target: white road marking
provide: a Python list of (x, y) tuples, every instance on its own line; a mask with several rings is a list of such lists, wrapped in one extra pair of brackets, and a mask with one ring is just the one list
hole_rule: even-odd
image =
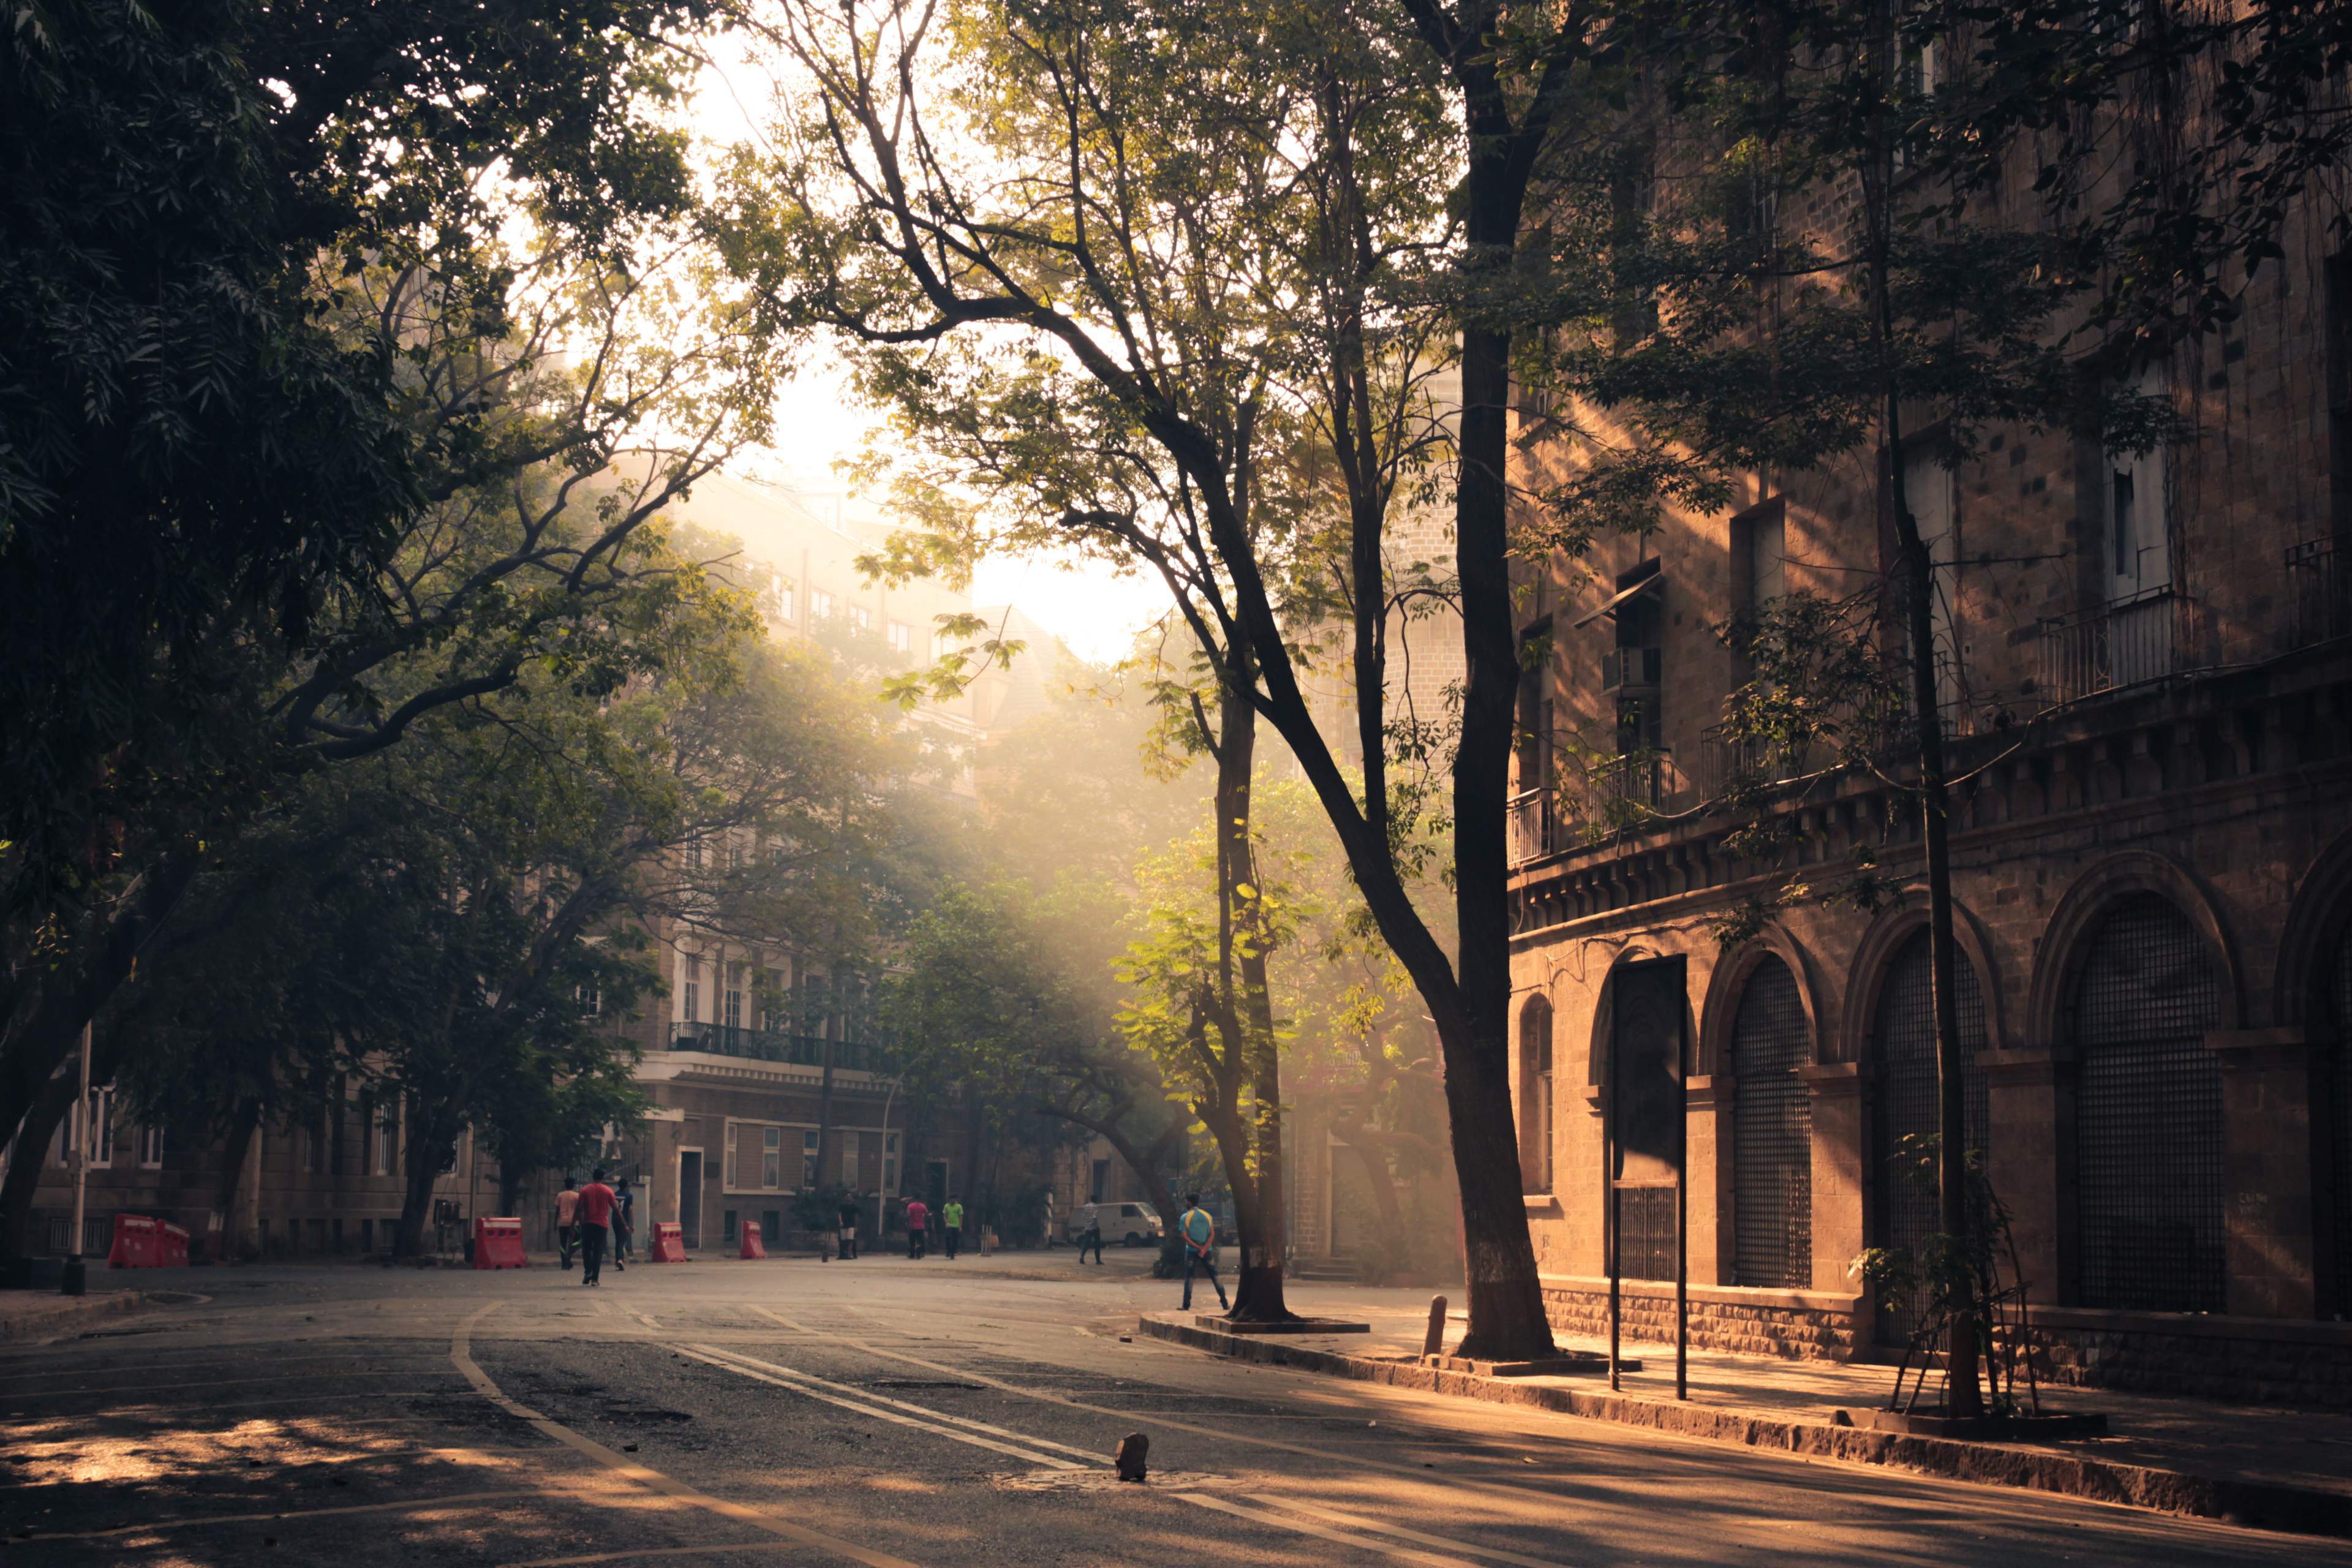
[[(1050, 1468), (1076, 1470), (1104, 1464), (1097, 1453), (818, 1377), (778, 1363), (701, 1344), (677, 1346), (680, 1354), (838, 1407)], [(1159, 1494), (1298, 1533), (1382, 1552), (1406, 1562), (1448, 1568), (1476, 1568), (1461, 1556), (1438, 1556), (1370, 1538), (1367, 1531), (1527, 1568), (1563, 1568), (1556, 1563), (1475, 1546), (1266, 1494), (1252, 1494), (1250, 1501), (1288, 1512), (1277, 1513), (1247, 1509), (1195, 1490)], [(1295, 1516), (1304, 1514), (1349, 1527), (1351, 1534)], [(1077, 1457), (1084, 1464), (1037, 1451), (1045, 1448)]]
[(1460, 1557), (1443, 1556), (1405, 1548), (1367, 1537), (1337, 1531), (1290, 1517), (1248, 1509), (1203, 1493), (1184, 1492), (1171, 1494), (1191, 1503), (1255, 1522), (1284, 1529), (1341, 1544), (1376, 1552), (1428, 1568), (1476, 1568), (1474, 1564)]
[(866, 1549), (842, 1538), (784, 1521), (756, 1509), (709, 1495), (667, 1474), (630, 1459), (562, 1424), (509, 1398), (470, 1356), (470, 1335), (474, 1326), (502, 1304), (494, 1300), (464, 1319), (454, 1332), (449, 1352), (451, 1363), (474, 1388), (499, 1409), (532, 1424), (540, 1431), (640, 1486), (786, 1539), (829, 1552), (871, 1568), (919, 1568), (907, 1560)]
[(747, 1551), (776, 1552), (778, 1548), (773, 1541), (731, 1544), (647, 1549), (600, 1553), (591, 1555), (533, 1559), (502, 1566), (506, 1568), (577, 1568), (582, 1565), (613, 1563), (634, 1563), (650, 1559), (680, 1556), (694, 1556)]
[[(928, 1420), (883, 1407), (879, 1404), (837, 1397), (791, 1375), (778, 1376), (724, 1358), (701, 1346), (683, 1346), (679, 1353), (755, 1381), (764, 1383), (871, 1418), (924, 1430), (1042, 1467), (1074, 1469), (1083, 1468), (1073, 1460), (942, 1426), (940, 1413), (924, 1412), (940, 1419)], [(900, 1410), (915, 1410), (921, 1407), (900, 1405)], [(773, 1372), (789, 1373), (790, 1369), (773, 1368)]]

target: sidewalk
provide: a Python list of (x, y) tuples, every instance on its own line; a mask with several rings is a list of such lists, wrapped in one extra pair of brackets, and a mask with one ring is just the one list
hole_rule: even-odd
[[(2215, 1404), (2098, 1389), (2043, 1389), (2041, 1403), (2046, 1412), (2100, 1411), (2107, 1415), (2109, 1436), (2038, 1442), (1967, 1441), (1860, 1430), (1833, 1423), (1832, 1410), (1883, 1407), (1894, 1383), (1892, 1366), (1777, 1361), (1694, 1351), (1689, 1357), (1689, 1401), (1675, 1400), (1673, 1349), (1629, 1341), (1624, 1352), (1645, 1365), (1622, 1377), (1622, 1394), (1612, 1395), (1605, 1376), (1486, 1378), (1420, 1366), (1423, 1320), (1391, 1310), (1372, 1310), (1370, 1335), (1286, 1337), (1276, 1342), (1224, 1333), (1177, 1312), (1146, 1316), (1142, 1331), (1217, 1353), (1442, 1394), (1541, 1407), (1708, 1439), (1927, 1471), (1958, 1479), (2058, 1492), (2273, 1528), (2352, 1537), (2352, 1415)], [(1605, 1342), (1564, 1338), (1562, 1347), (1605, 1352)], [(1465, 1327), (1457, 1312), (1449, 1320), (1449, 1349)]]
[(24, 1342), (74, 1331), (91, 1321), (134, 1309), (147, 1300), (145, 1291), (94, 1289), (80, 1298), (65, 1297), (53, 1290), (0, 1290), (0, 1343)]

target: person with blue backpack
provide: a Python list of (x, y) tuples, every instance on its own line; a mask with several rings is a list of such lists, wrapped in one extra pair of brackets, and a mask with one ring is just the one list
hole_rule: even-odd
[(1193, 1274), (1197, 1267), (1216, 1289), (1221, 1305), (1230, 1310), (1230, 1304), (1217, 1274), (1213, 1249), (1216, 1229), (1213, 1216), (1201, 1207), (1198, 1193), (1186, 1194), (1186, 1209), (1180, 1219), (1180, 1230), (1185, 1258), (1181, 1310), (1190, 1310)]

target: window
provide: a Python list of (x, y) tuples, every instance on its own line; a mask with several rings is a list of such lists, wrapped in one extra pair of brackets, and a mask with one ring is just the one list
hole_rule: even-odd
[(841, 1184), (855, 1190), (859, 1184), (859, 1167), (860, 1136), (856, 1131), (851, 1131), (841, 1133), (842, 1148)]
[(722, 1188), (730, 1190), (736, 1187), (738, 1170), (736, 1142), (742, 1131), (730, 1123), (726, 1129), (721, 1143), (722, 1162)]
[(801, 1187), (813, 1188), (818, 1185), (819, 1165), (819, 1133), (814, 1130), (805, 1130), (803, 1134), (803, 1152)]
[(852, 605), (849, 610), (849, 619), (854, 628), (860, 632), (871, 631), (871, 613), (866, 607), (860, 605)]
[(768, 968), (763, 971), (763, 982), (761, 999), (763, 1028), (772, 1033), (782, 1033), (788, 1031), (788, 1013), (785, 1006), (786, 988), (784, 972), (779, 968)]
[(741, 1027), (743, 1017), (743, 1000), (742, 983), (745, 965), (740, 963), (728, 965), (728, 983), (724, 996), (724, 1010), (723, 1022), (730, 1029)]
[[(300, 1170), (304, 1174), (317, 1174), (321, 1149), (321, 1127), (312, 1126), (299, 1131), (298, 1137), (300, 1147)], [(142, 1129), (142, 1152), (144, 1133)], [(142, 1152), (142, 1164), (145, 1163)]]
[(1786, 502), (1776, 495), (1730, 520), (1730, 542), (1735, 577), (1733, 610), (1756, 614), (1787, 594)]
[(911, 654), (913, 639), (913, 628), (907, 624), (894, 619), (888, 621), (887, 626), (887, 645), (891, 651), (900, 654)]
[(698, 1022), (698, 996), (701, 963), (698, 956), (688, 955), (685, 961), (685, 979), (681, 988), (682, 1008), (682, 1021), (689, 1024)]
[(592, 1018), (601, 1016), (601, 984), (590, 980), (575, 985), (574, 994), (580, 1016)]
[[(137, 1162), (142, 1169), (160, 1169), (163, 1163), (163, 1130), (160, 1122), (141, 1125), (137, 1138)], [(312, 1140), (312, 1156), (316, 1156), (315, 1134)]]
[(373, 1129), (374, 1155), (373, 1168), (374, 1173), (383, 1177), (396, 1173), (400, 1109), (396, 1101), (386, 1101), (378, 1108)]
[(725, 1208), (722, 1212), (722, 1240), (730, 1246), (738, 1240), (738, 1211)]
[(792, 579), (779, 575), (772, 579), (769, 589), (767, 609), (772, 619), (789, 622), (794, 619), (794, 585)]
[(782, 1143), (782, 1129), (770, 1127), (762, 1129), (762, 1158), (761, 1186), (768, 1190), (780, 1190), (782, 1185), (781, 1151)]
[(1733, 1110), (1735, 1284), (1745, 1287), (1803, 1289), (1811, 1288), (1810, 1095), (1799, 1072), (1810, 1058), (1808, 1022), (1792, 972), (1779, 956), (1766, 956), (1748, 976), (1735, 1017), (1730, 1048), (1736, 1089)]
[(1108, 1182), (1110, 1162), (1107, 1159), (1095, 1159), (1091, 1163), (1088, 1203), (1098, 1204), (1105, 1200)]
[(1553, 1188), (1553, 1075), (1552, 1008), (1545, 997), (1531, 998), (1520, 1016), (1520, 1072), (1518, 1128), (1524, 1191), (1532, 1194), (1549, 1194)]
[(834, 599), (830, 593), (819, 590), (812, 590), (810, 596), (810, 605), (813, 617), (818, 619), (828, 619), (834, 615)]
[(739, 837), (731, 833), (728, 836), (727, 851), (727, 868), (731, 871), (740, 870), (743, 865), (744, 858), (741, 842)]
[(91, 1089), (88, 1109), (90, 1134), (90, 1169), (110, 1169), (113, 1146), (112, 1090), (110, 1086)]
[[(2107, 595), (2111, 601), (2124, 599), (2170, 584), (2166, 448), (2159, 440), (2142, 452), (2109, 448), (2103, 465), (2102, 550), (2107, 570)], [(2136, 404), (2135, 423), (2146, 423), (2168, 408), (2168, 389), (2163, 367), (2156, 365), (2117, 394)]]
[(899, 1148), (899, 1133), (893, 1131), (885, 1134), (881, 1175), (881, 1191), (886, 1195), (897, 1194), (898, 1181)]

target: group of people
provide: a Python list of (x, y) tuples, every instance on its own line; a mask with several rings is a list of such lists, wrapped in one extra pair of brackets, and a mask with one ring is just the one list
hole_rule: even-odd
[[(903, 1214), (908, 1239), (908, 1257), (912, 1260), (928, 1256), (933, 1213), (930, 1206), (917, 1196), (905, 1201)], [(844, 1197), (837, 1211), (836, 1256), (848, 1261), (858, 1258), (857, 1229), (861, 1210), (855, 1197)], [(941, 1250), (946, 1259), (954, 1259), (959, 1254), (965, 1215), (964, 1205), (952, 1197), (941, 1205), (936, 1216), (940, 1223)]]
[(632, 1252), (635, 1197), (628, 1177), (623, 1176), (615, 1186), (606, 1184), (607, 1170), (598, 1166), (586, 1185), (576, 1185), (569, 1174), (556, 1200), (557, 1237), (562, 1268), (571, 1268), (575, 1249), (581, 1258), (583, 1286), (598, 1287), (609, 1240), (614, 1270), (625, 1272), (625, 1261)]

